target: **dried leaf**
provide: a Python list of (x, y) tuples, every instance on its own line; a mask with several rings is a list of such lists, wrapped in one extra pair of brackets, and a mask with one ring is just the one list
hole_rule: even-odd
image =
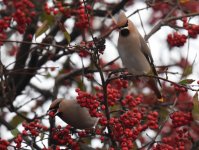
[(183, 73), (183, 77), (186, 77), (191, 74), (193, 70), (193, 66), (187, 66), (184, 71)]
[(168, 108), (164, 107), (160, 107), (159, 113), (160, 121), (161, 122), (165, 121), (168, 116), (170, 112), (169, 112)]
[(63, 33), (65, 38), (66, 38), (68, 45), (70, 43), (71, 39), (70, 35), (67, 31), (64, 25), (60, 22), (58, 23), (59, 25), (59, 27)]
[(199, 104), (198, 97), (198, 93), (197, 91), (193, 98), (193, 104), (192, 115), (194, 119), (194, 120), (199, 121)]
[[(14, 116), (10, 122), (11, 125), (16, 128), (19, 124), (23, 122), (24, 120), (21, 116), (17, 115), (15, 116)], [(23, 115), (26, 116), (27, 113), (25, 112), (19, 112)]]
[(49, 25), (48, 21), (46, 20), (45, 20), (42, 25), (38, 28), (35, 34), (36, 39), (38, 37), (48, 30), (50, 26)]

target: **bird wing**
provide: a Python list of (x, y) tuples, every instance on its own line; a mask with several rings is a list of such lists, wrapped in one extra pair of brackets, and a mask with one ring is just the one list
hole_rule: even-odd
[[(155, 76), (158, 76), (157, 72), (155, 68), (153, 57), (152, 58), (151, 52), (147, 44), (146, 43), (146, 42), (141, 35), (139, 35), (140, 37), (141, 46), (141, 50), (144, 55), (149, 63), (152, 69), (152, 73), (153, 72)], [(158, 82), (161, 87), (161, 85), (160, 81), (158, 78), (157, 80)]]

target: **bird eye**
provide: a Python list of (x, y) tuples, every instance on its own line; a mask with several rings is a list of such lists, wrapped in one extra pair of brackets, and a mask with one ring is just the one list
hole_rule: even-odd
[(119, 27), (120, 31), (122, 28), (128, 27), (128, 20), (127, 20), (126, 24), (122, 26)]
[(120, 31), (121, 35), (125, 37), (129, 35), (130, 32), (129, 31), (127, 28), (125, 28)]

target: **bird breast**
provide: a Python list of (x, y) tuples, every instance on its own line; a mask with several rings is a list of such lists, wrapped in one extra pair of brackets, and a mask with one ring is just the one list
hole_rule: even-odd
[(135, 35), (137, 34), (132, 34), (132, 33), (127, 37), (123, 37), (120, 35), (119, 34), (118, 43), (118, 51), (122, 61), (123, 65), (127, 68), (129, 72), (136, 75), (147, 74), (151, 69), (150, 65), (148, 61), (141, 50), (141, 43), (138, 36)]
[(63, 115), (61, 119), (65, 121), (67, 123), (73, 126), (74, 127), (79, 129), (83, 129), (90, 128), (94, 126), (97, 120), (97, 118), (93, 117), (91, 117), (87, 108), (83, 107), (82, 107), (74, 100), (69, 100), (69, 101), (62, 103), (61, 102), (60, 108), (61, 110), (63, 106), (64, 108)]

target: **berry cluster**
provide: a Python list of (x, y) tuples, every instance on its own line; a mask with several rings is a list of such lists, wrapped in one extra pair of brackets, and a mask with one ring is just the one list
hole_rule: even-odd
[(136, 111), (127, 111), (118, 118), (111, 118), (109, 122), (110, 125), (112, 129), (112, 135), (111, 135), (114, 140), (119, 142), (121, 149), (132, 149), (134, 145), (133, 146), (133, 141), (135, 141), (140, 133), (141, 132), (146, 128), (141, 126), (140, 122), (142, 118), (142, 114)]
[(15, 137), (14, 141), (16, 144), (16, 148), (20, 148), (21, 146), (21, 142), (22, 144), (23, 139), (21, 134), (18, 134), (16, 138)]
[(82, 41), (79, 46), (76, 47), (79, 49), (78, 53), (80, 57), (85, 57), (89, 56), (92, 52), (96, 52), (96, 51), (101, 54), (103, 54), (103, 53), (105, 49), (105, 39), (103, 38), (94, 38), (93, 41), (87, 42)]
[(184, 128), (180, 129), (176, 129), (174, 134), (169, 136), (170, 137), (164, 137), (162, 138), (162, 142), (158, 144), (153, 147), (153, 150), (180, 150), (191, 149), (189, 148), (188, 148), (190, 144), (190, 135), (188, 131), (188, 129)]
[(111, 85), (115, 87), (116, 89), (121, 90), (123, 88), (127, 88), (128, 86), (128, 81), (123, 79), (117, 79), (115, 80), (113, 81), (115, 82), (111, 82)]
[(178, 85), (174, 85), (174, 89), (179, 92), (187, 92), (187, 89), (184, 87), (182, 87)]
[(110, 106), (114, 106), (117, 101), (121, 98), (121, 91), (116, 88), (114, 88), (110, 83), (107, 87), (107, 93), (108, 103)]
[[(13, 30), (13, 28), (17, 30), (18, 32), (22, 34), (24, 33), (27, 26), (27, 25), (31, 23), (33, 18), (36, 14), (34, 10), (33, 10), (35, 6), (34, 5), (30, 0), (19, 0), (21, 1), (13, 0), (4, 0), (3, 3), (2, 10), (0, 10), (6, 14), (9, 14), (9, 16), (4, 16), (1, 18), (0, 19), (0, 37), (1, 41), (5, 40), (7, 39), (6, 30), (11, 27)], [(0, 42), (0, 45), (4, 44), (2, 43), (4, 42)], [(9, 11), (12, 10), (12, 12)]]
[(70, 133), (71, 126), (67, 125), (65, 128), (61, 128), (61, 126), (56, 127), (58, 128), (53, 128), (52, 134), (52, 138), (55, 142), (56, 145), (64, 145), (69, 148), (76, 150), (79, 150), (79, 146), (77, 142), (73, 139)]
[(136, 98), (135, 98), (131, 95), (127, 95), (123, 101), (122, 99), (122, 105), (125, 106), (130, 109), (133, 107), (135, 107), (139, 105), (141, 102), (142, 104), (142, 97), (141, 96)]
[(35, 137), (39, 135), (42, 131), (47, 131), (48, 129), (47, 127), (39, 123), (41, 122), (37, 119), (36, 118), (33, 122), (27, 123), (23, 122), (22, 125), (24, 128), (23, 132), (22, 130), (22, 135), (26, 136), (28, 135), (35, 136)]
[(2, 18), (1, 17), (0, 24), (0, 33), (5, 30), (10, 26), (11, 18), (11, 17), (6, 16)]
[(138, 109), (135, 107), (134, 109), (127, 111), (118, 117), (112, 117), (109, 122), (110, 125), (112, 130), (112, 137), (115, 141), (119, 142), (121, 149), (126, 149), (124, 150), (132, 149), (134, 146), (133, 142), (137, 139), (141, 132), (145, 131), (148, 127), (147, 124), (143, 124), (141, 123), (145, 117), (142, 112), (142, 111)]
[(0, 138), (0, 149), (4, 150), (9, 148), (7, 148), (10, 144), (11, 143), (5, 140)]
[[(77, 20), (77, 22), (75, 22), (75, 26), (78, 28), (83, 29), (88, 28), (90, 23), (89, 22), (91, 18), (90, 14), (92, 10), (92, 7), (90, 5), (86, 5), (86, 7), (85, 9), (83, 5), (81, 5), (76, 11), (77, 17), (78, 15)], [(89, 11), (90, 12), (88, 15), (86, 11)]]
[(179, 47), (184, 45), (186, 43), (187, 37), (186, 35), (178, 33), (179, 32), (174, 32), (173, 35), (171, 34), (170, 33), (167, 37), (167, 41), (170, 47), (174, 47), (175, 46)]
[(69, 7), (70, 4), (66, 3), (63, 5), (62, 2), (60, 2), (56, 1), (55, 4), (55, 6), (51, 7), (49, 7), (48, 3), (45, 3), (44, 6), (44, 11), (49, 15), (56, 15), (60, 13), (66, 16), (66, 17), (70, 17), (72, 12), (71, 8), (70, 10)]
[(79, 56), (83, 58), (91, 55), (90, 54), (88, 51), (82, 49), (82, 51), (81, 49), (78, 53)]
[(172, 36), (172, 34), (169, 34), (167, 37), (167, 41), (170, 47), (174, 47), (175, 46), (179, 47), (184, 45), (186, 42), (188, 35), (191, 38), (197, 38), (197, 36), (199, 33), (199, 25), (191, 24), (188, 23), (187, 18), (183, 18), (182, 20), (183, 24), (183, 27), (186, 31), (187, 29), (188, 34), (187, 36), (183, 34), (177, 33), (179, 32), (174, 32)]
[[(15, 1), (17, 0), (12, 1), (8, 0), (10, 1), (4, 1), (4, 5), (5, 4), (7, 9), (9, 9), (16, 10), (9, 16), (11, 17), (4, 17), (4, 18), (0, 20), (0, 32), (7, 29), (9, 27), (10, 27), (11, 20), (15, 21), (17, 23), (16, 28), (19, 33), (24, 33), (27, 26), (29, 24), (32, 22), (32, 18), (35, 17), (36, 14), (34, 10), (35, 6), (30, 0), (25, 0)], [(10, 5), (11, 4), (13, 5)]]
[(189, 37), (193, 38), (197, 38), (197, 36), (199, 33), (199, 25), (191, 24), (188, 23), (187, 18), (183, 18), (182, 20), (183, 22), (183, 26), (188, 32)]
[(183, 126), (188, 125), (191, 123), (192, 119), (192, 114), (189, 112), (185, 113), (187, 112), (177, 111), (175, 112), (171, 114), (170, 113), (170, 117), (172, 120), (173, 127), (179, 127)]
[[(81, 2), (77, 2), (76, 5), (78, 7), (71, 7), (71, 4), (69, 3), (55, 2), (55, 7), (49, 7), (47, 2), (46, 4), (45, 2), (44, 9), (44, 10), (47, 14), (52, 15), (58, 15), (56, 14), (60, 13), (66, 16), (67, 17), (71, 17), (73, 14), (76, 18), (75, 27), (76, 27), (80, 29), (85, 29), (89, 27), (89, 21), (91, 21), (91, 17), (90, 15), (92, 11), (92, 7), (89, 5), (83, 6), (85, 5)], [(90, 24), (91, 26), (91, 23)]]
[(152, 112), (150, 112), (147, 116), (148, 121), (147, 124), (149, 128), (154, 129), (158, 129), (158, 125), (159, 127), (158, 122), (158, 112), (156, 111)]
[(87, 50), (90, 50), (92, 48), (94, 43), (91, 41), (92, 42), (88, 42), (82, 41), (79, 46), (78, 49), (79, 47), (78, 55), (81, 57), (86, 57), (90, 55), (90, 51)]
[(101, 102), (97, 101), (97, 97), (90, 94), (86, 92), (79, 90), (81, 89), (76, 89), (76, 91), (78, 95), (76, 98), (78, 103), (79, 103), (81, 107), (85, 107), (88, 108), (89, 112), (92, 117), (101, 117), (102, 115), (98, 110), (98, 109), (100, 105), (100, 103)]

